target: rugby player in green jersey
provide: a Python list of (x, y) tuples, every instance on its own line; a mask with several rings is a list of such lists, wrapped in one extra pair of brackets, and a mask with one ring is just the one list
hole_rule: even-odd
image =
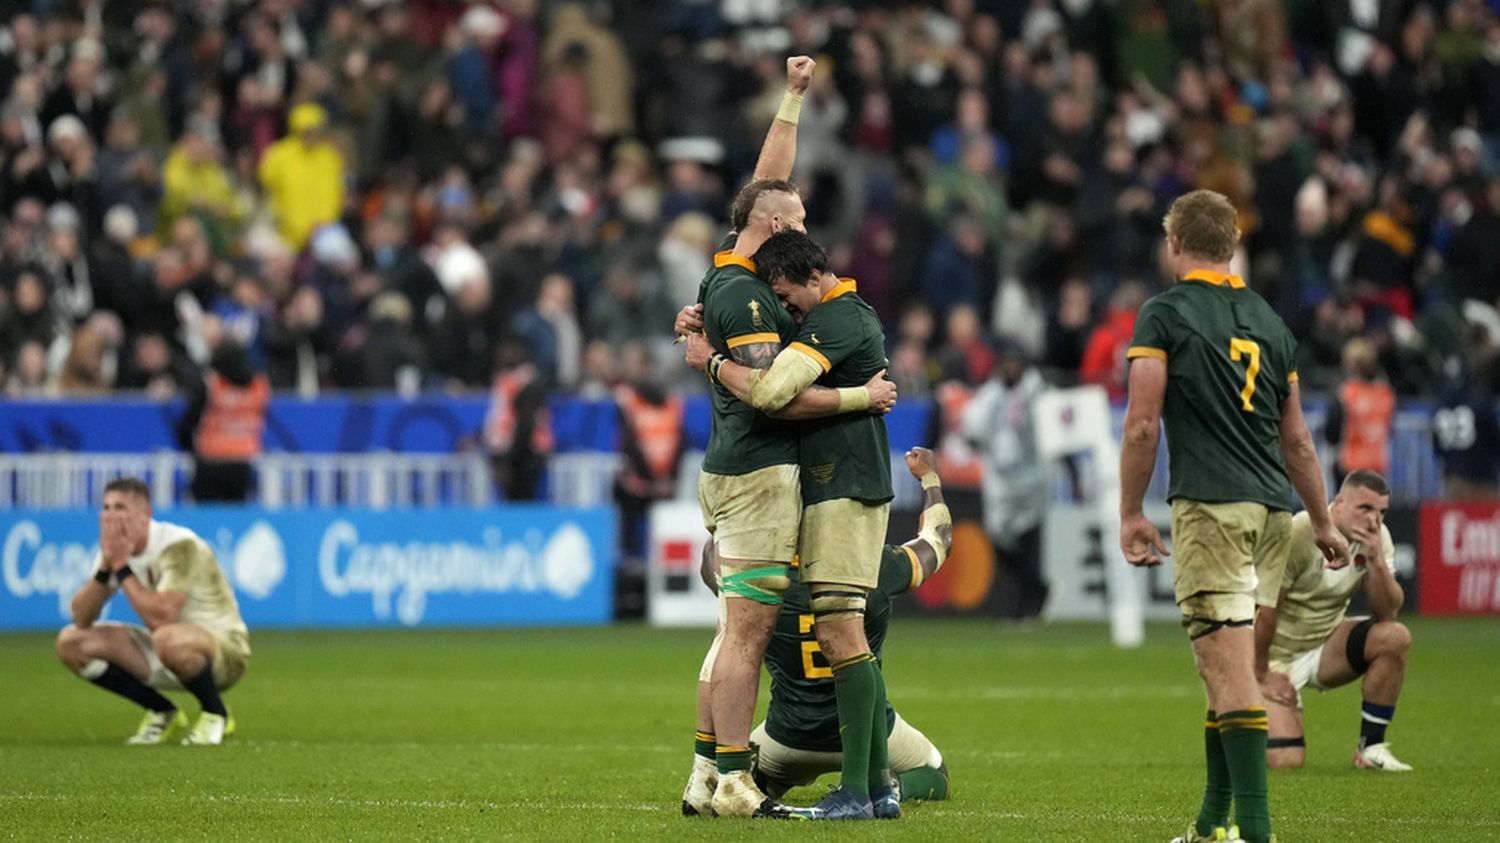
[[(712, 429), (698, 484), (705, 527), (711, 532), (725, 571), (724, 632), (715, 661), (711, 707), (716, 750), (715, 787), (710, 809), (719, 816), (773, 816), (777, 806), (758, 791), (750, 775), (749, 733), (758, 689), (761, 659), (772, 630), (797, 542), (800, 508), (796, 430), (734, 399), (721, 385), (712, 388)], [(678, 316), (678, 334), (701, 331), (714, 350), (750, 368), (767, 368), (797, 327), (756, 273), (753, 253), (776, 231), (801, 231), (805, 214), (795, 186), (787, 181), (795, 158), (796, 126), (801, 97), (811, 79), (815, 62), (801, 55), (787, 60), (787, 94), (765, 141), (752, 181), (739, 192), (730, 211), (733, 229), (700, 286), (699, 303)], [(790, 415), (840, 412), (894, 403), (894, 388), (873, 378), (869, 389), (862, 385), (843, 392), (823, 389), (808, 392), (786, 409)]]
[[(756, 749), (756, 780), (767, 794), (777, 799), (792, 787), (810, 784), (823, 774), (842, 770), (838, 712), (831, 669), (816, 641), (809, 589), (801, 583), (799, 566), (793, 566), (793, 586), (787, 590), (765, 662), (772, 679), (770, 704), (765, 721), (752, 732), (751, 740)], [(952, 545), (952, 518), (942, 496), (931, 449), (915, 448), (906, 453), (906, 465), (914, 478), (923, 483), (924, 499), (917, 537), (901, 545), (884, 545), (878, 585), (869, 592), (864, 621), (866, 636), (878, 659), (891, 617), (894, 597), (918, 587), (940, 569)], [(923, 733), (911, 726), (888, 705), (881, 720), (888, 733), (890, 771), (896, 778), (899, 800), (940, 800), (948, 798), (948, 772), (941, 753)], [(714, 586), (714, 572), (705, 565), (705, 583)]]
[(1348, 544), (1329, 519), (1321, 468), (1302, 415), (1292, 335), (1264, 300), (1229, 270), (1239, 239), (1235, 209), (1222, 194), (1200, 189), (1177, 198), (1166, 217), (1167, 259), (1177, 283), (1147, 302), (1138, 315), (1130, 348), (1129, 398), (1121, 454), (1121, 548), (1128, 563), (1139, 566), (1159, 565), (1166, 550), (1156, 526), (1143, 514), (1143, 498), (1154, 468), (1161, 426), (1165, 422), (1169, 459), (1175, 592), (1209, 702), (1205, 729), (1207, 781), (1199, 817), (1178, 843), (1225, 839), (1232, 802), (1241, 839), (1254, 843), (1272, 840), (1266, 781), (1267, 714), (1253, 667), (1256, 574), (1280, 581), (1291, 524), (1291, 492), (1294, 487), (1309, 513), (1315, 544), (1333, 568), (1348, 564)]
[(781, 413), (807, 389), (817, 386), (836, 391), (843, 414), (798, 424), (803, 508), (799, 541), (803, 582), (809, 586), (818, 644), (830, 662), (836, 688), (843, 751), (841, 784), (813, 808), (792, 810), (803, 819), (898, 818), (901, 808), (888, 779), (885, 683), (864, 632), (866, 593), (877, 586), (892, 491), (888, 438), (882, 413), (865, 413), (869, 385), (883, 378), (886, 364), (884, 331), (874, 310), (857, 295), (855, 281), (832, 275), (826, 253), (804, 233), (788, 230), (772, 236), (754, 254), (759, 274), (801, 324), (796, 340), (779, 352), (768, 371), (743, 366), (716, 352), (700, 338), (689, 337), (688, 363), (703, 366), (712, 380), (758, 411)]
[[(785, 596), (764, 662), (772, 677), (771, 698), (767, 719), (751, 733), (756, 760), (754, 777), (767, 795), (778, 799), (790, 788), (810, 784), (823, 774), (842, 770), (842, 756), (832, 672), (816, 641), (808, 588), (800, 582), (799, 565), (792, 565), (793, 582)], [(914, 447), (905, 454), (908, 469), (924, 488), (918, 536), (902, 545), (886, 545), (883, 550), (879, 586), (871, 591), (865, 618), (866, 634), (877, 656), (886, 635), (895, 596), (918, 587), (942, 567), (952, 544), (952, 518), (943, 498), (931, 449)], [(888, 706), (886, 715), (891, 771), (896, 778), (899, 800), (943, 800), (948, 796), (948, 771), (941, 754), (926, 736), (912, 727)], [(710, 542), (705, 544), (701, 569), (702, 580), (715, 594), (719, 593), (719, 573)], [(704, 706), (710, 693), (707, 665), (698, 687), (699, 706)], [(713, 745), (698, 747), (704, 760), (713, 761)], [(684, 800), (684, 815), (700, 813)]]

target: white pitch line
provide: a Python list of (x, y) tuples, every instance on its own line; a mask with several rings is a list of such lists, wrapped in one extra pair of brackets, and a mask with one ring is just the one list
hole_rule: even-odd
[(1200, 698), (1204, 695), (1201, 687), (1185, 686), (1125, 686), (1080, 688), (1072, 687), (1004, 686), (988, 686), (947, 689), (929, 687), (893, 688), (890, 695), (893, 700), (918, 699), (944, 700), (965, 699), (996, 700), (1138, 700), (1144, 698), (1156, 698), (1175, 699)]
[[(213, 803), (252, 805), (291, 805), (381, 808), (414, 808), (440, 810), (469, 809), (482, 809), (496, 811), (515, 809), (579, 811), (619, 811), (664, 812), (676, 806), (642, 803), (615, 803), (595, 802), (557, 803), (528, 800), (511, 803), (484, 801), (427, 799), (423, 800), (336, 797), (308, 797), (284, 795), (257, 796), (229, 794), (204, 794), (193, 798)], [(0, 801), (21, 802), (75, 802), (79, 797), (75, 795), (30, 793), (0, 793)]]

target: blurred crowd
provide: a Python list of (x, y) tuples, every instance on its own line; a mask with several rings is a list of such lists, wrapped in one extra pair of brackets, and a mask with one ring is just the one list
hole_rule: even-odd
[(502, 347), (552, 390), (604, 395), (624, 376), (693, 385), (669, 351), (673, 311), (692, 300), (782, 94), (785, 55), (814, 55), (819, 66), (801, 114), (797, 171), (812, 232), (888, 324), (892, 373), (906, 397), (935, 397), (944, 383), (986, 381), (1001, 337), (1056, 383), (1097, 382), (1122, 395), (1125, 353), (1137, 308), (1159, 285), (1160, 219), (1172, 198), (1193, 186), (1221, 190), (1241, 208), (1242, 272), (1296, 330), (1305, 386), (1334, 390), (1347, 344), (1364, 342), (1397, 395), (1429, 394), (1451, 377), (1492, 388), (1500, 373), (1500, 3), (1477, 0), (947, 0), (940, 2), (405, 0), (0, 0), (0, 239), (0, 379), (8, 396), (140, 390), (167, 397), (201, 376), (218, 346), (234, 340), (277, 391), (483, 389), (495, 382)]

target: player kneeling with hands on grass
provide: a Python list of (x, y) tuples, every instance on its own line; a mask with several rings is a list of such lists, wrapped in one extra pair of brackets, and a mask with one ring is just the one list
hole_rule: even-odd
[[(198, 700), (202, 712), (183, 745), (219, 745), (236, 726), (219, 695), (241, 678), (250, 658), (249, 636), (231, 589), (209, 546), (188, 528), (153, 520), (148, 487), (138, 479), (121, 478), (107, 484), (100, 519), (100, 549), (93, 577), (72, 597), (72, 624), (62, 630), (55, 642), (60, 661), (81, 677), (147, 709), (141, 725), (127, 743), (135, 745), (165, 744), (188, 729), (187, 717), (160, 690), (186, 690)], [(115, 591), (121, 591), (146, 626), (97, 620)]]

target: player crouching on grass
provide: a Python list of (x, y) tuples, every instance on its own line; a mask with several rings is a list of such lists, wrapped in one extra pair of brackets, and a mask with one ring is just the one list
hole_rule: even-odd
[[(752, 732), (755, 783), (770, 797), (778, 800), (791, 788), (810, 784), (824, 774), (841, 771), (843, 760), (833, 674), (816, 640), (809, 588), (800, 581), (798, 566), (794, 565), (791, 585), (786, 592), (764, 662), (773, 679), (767, 718)], [(952, 517), (944, 501), (932, 450), (916, 447), (905, 454), (908, 470), (923, 486), (924, 498), (918, 536), (900, 546), (885, 545), (878, 586), (869, 592), (865, 618), (865, 633), (878, 659), (886, 635), (895, 596), (917, 588), (940, 569), (952, 544)], [(942, 755), (932, 742), (887, 705), (885, 720), (888, 734), (889, 764), (898, 800), (944, 800), (948, 797), (948, 771)], [(683, 798), (683, 813), (690, 816), (711, 813), (709, 802), (715, 788), (713, 725), (706, 706), (713, 655), (711, 650), (698, 686), (700, 721), (693, 770)], [(719, 573), (711, 542), (705, 545), (701, 573), (705, 584), (717, 594)]]
[[(73, 624), (63, 629), (55, 641), (59, 659), (79, 676), (148, 710), (139, 728), (126, 742), (133, 745), (163, 745), (188, 728), (187, 718), (160, 690), (187, 690), (199, 701), (202, 712), (183, 745), (219, 745), (236, 727), (220, 696), (243, 675), (250, 657), (248, 634), (232, 591), (207, 543), (185, 527), (153, 520), (148, 487), (136, 478), (119, 478), (106, 485), (100, 522), (100, 550), (93, 577), (76, 593), (71, 602)], [(122, 591), (146, 626), (96, 620), (116, 590)]]
[[(1398, 773), (1412, 769), (1394, 757), (1385, 738), (1403, 682), (1412, 635), (1396, 618), (1405, 596), (1395, 577), (1393, 538), (1383, 522), (1390, 501), (1388, 481), (1375, 471), (1361, 470), (1349, 474), (1328, 510), (1335, 526), (1350, 542), (1354, 564), (1340, 569), (1327, 568), (1314, 542), (1308, 514), (1300, 513), (1293, 520), (1284, 573), (1279, 581), (1263, 581), (1257, 589), (1256, 668), (1269, 713), (1268, 766), (1274, 768), (1302, 767), (1306, 750), (1302, 718), (1301, 689), (1308, 686), (1322, 692), (1364, 677), (1360, 735), (1352, 763), (1357, 767)], [(1372, 617), (1347, 619), (1346, 613), (1352, 597), (1363, 582)]]

